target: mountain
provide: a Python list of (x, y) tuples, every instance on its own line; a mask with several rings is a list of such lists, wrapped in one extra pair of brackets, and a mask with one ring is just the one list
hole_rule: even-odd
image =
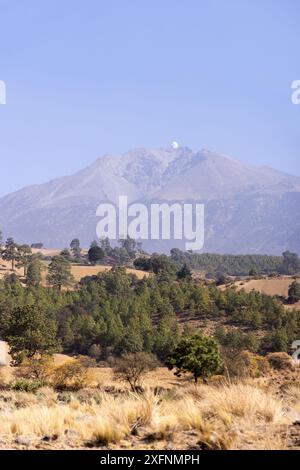
[[(283, 173), (267, 167), (256, 167), (245, 164), (230, 157), (203, 150), (196, 152), (184, 147), (176, 149), (136, 149), (122, 155), (105, 155), (86, 168), (73, 175), (56, 179), (44, 184), (31, 186), (8, 195), (0, 199), (0, 227), (6, 236), (13, 235), (17, 241), (25, 243), (42, 242), (48, 247), (66, 247), (72, 238), (79, 237), (83, 245), (88, 245), (96, 235), (95, 230), (98, 219), (95, 214), (100, 202), (108, 201), (117, 203), (119, 195), (127, 195), (129, 202), (140, 201), (147, 203), (154, 201), (196, 201), (205, 203), (205, 240), (204, 251), (224, 253), (260, 253), (279, 254), (287, 249), (300, 253), (300, 178)], [(173, 243), (151, 242), (143, 244), (149, 249), (167, 251)]]

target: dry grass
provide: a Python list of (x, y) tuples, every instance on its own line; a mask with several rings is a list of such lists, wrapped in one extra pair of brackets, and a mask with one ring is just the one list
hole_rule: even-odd
[[(272, 296), (276, 295), (284, 297), (288, 297), (288, 289), (291, 283), (293, 282), (294, 278), (293, 276), (282, 276), (278, 278), (251, 279), (246, 281), (237, 281), (235, 284), (238, 289), (244, 289), (247, 293), (254, 289), (259, 292)], [(299, 281), (299, 277), (297, 280)]]
[[(286, 430), (292, 419), (285, 414), (284, 402), (258, 386), (247, 383), (236, 384), (185, 386), (163, 391), (158, 395), (148, 388), (144, 394), (134, 394), (127, 391), (116, 394), (107, 393), (97, 389), (62, 395), (49, 388), (40, 389), (36, 394), (7, 391), (0, 393), (0, 433), (1, 447), (20, 447), (20, 444), (29, 448), (40, 448), (45, 441), (53, 448), (76, 447), (103, 447), (164, 448), (171, 443), (179, 449), (193, 448), (210, 449), (232, 449), (255, 448), (264, 449), (287, 448)], [(290, 388), (288, 392), (292, 403), (299, 404), (299, 390)]]

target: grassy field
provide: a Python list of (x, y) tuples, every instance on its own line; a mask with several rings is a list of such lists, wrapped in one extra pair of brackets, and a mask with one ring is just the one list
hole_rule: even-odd
[[(291, 276), (282, 276), (278, 278), (253, 279), (246, 281), (238, 281), (234, 284), (240, 289), (244, 289), (248, 294), (251, 290), (255, 290), (261, 293), (264, 293), (271, 296), (275, 296), (276, 295), (284, 297), (288, 297), (288, 288), (295, 278)], [(299, 283), (299, 277), (297, 280)]]
[[(75, 392), (58, 392), (49, 387), (42, 387), (34, 393), (28, 393), (9, 390), (3, 388), (0, 392), (0, 449), (83, 449), (87, 448), (104, 449), (280, 449), (299, 449), (300, 428), (295, 422), (299, 419), (300, 403), (299, 371), (277, 375), (273, 373), (267, 378), (228, 382), (212, 379), (208, 385), (195, 385), (186, 378), (177, 378), (168, 370), (161, 368), (147, 376), (144, 384), (145, 390), (143, 394), (133, 394), (125, 384), (115, 379), (110, 368), (96, 368), (94, 372), (94, 384)], [(57, 362), (65, 361), (65, 357), (56, 357)]]
[[(78, 265), (72, 264), (71, 270), (76, 282), (79, 282), (82, 277), (95, 275), (101, 272), (109, 271), (112, 267), (105, 265), (90, 266)], [(11, 263), (0, 259), (0, 279), (4, 277), (7, 274), (12, 274)], [(126, 268), (126, 273), (136, 275), (141, 280), (144, 276), (148, 277), (149, 273), (138, 270), (131, 268)], [(44, 262), (45, 269), (43, 272), (43, 284), (46, 285), (46, 281), (48, 262)], [(23, 269), (16, 268), (15, 272), (22, 280), (23, 273)], [(47, 257), (49, 254), (49, 250), (43, 250), (47, 253)], [(54, 250), (52, 256), (56, 254)]]

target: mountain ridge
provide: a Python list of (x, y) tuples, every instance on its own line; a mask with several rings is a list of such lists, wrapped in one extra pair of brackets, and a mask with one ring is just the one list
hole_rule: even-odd
[[(207, 150), (193, 151), (186, 147), (149, 149), (140, 148), (118, 155), (104, 155), (85, 168), (75, 173), (40, 184), (29, 186), (0, 198), (0, 226), (5, 235), (12, 235), (19, 241), (25, 243), (40, 241), (49, 247), (66, 246), (72, 238), (79, 237), (86, 246), (96, 235), (96, 209), (100, 202), (108, 201), (116, 203), (120, 195), (127, 195), (129, 202), (138, 201), (149, 203), (154, 200), (161, 201), (191, 201), (204, 202), (206, 211), (204, 250), (228, 253), (242, 252), (257, 253), (270, 251), (270, 254), (279, 254), (286, 249), (292, 249), (300, 253), (300, 177), (290, 175), (265, 166), (253, 166), (239, 161), (229, 156)], [(161, 246), (156, 243), (155, 249), (166, 251), (172, 246)]]

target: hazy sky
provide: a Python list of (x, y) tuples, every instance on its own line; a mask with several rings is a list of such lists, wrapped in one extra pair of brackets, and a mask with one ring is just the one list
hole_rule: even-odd
[(300, 42), (300, 0), (25, 0), (0, 0), (0, 79), (7, 83), (7, 105), (0, 105), (0, 121), (1, 195), (27, 185), (71, 173), (89, 164), (104, 153), (119, 153), (135, 147), (166, 147), (174, 140), (193, 149), (208, 148), (254, 164), (268, 165), (300, 176), (300, 107), (291, 103), (291, 82), (300, 78), (299, 46)]

